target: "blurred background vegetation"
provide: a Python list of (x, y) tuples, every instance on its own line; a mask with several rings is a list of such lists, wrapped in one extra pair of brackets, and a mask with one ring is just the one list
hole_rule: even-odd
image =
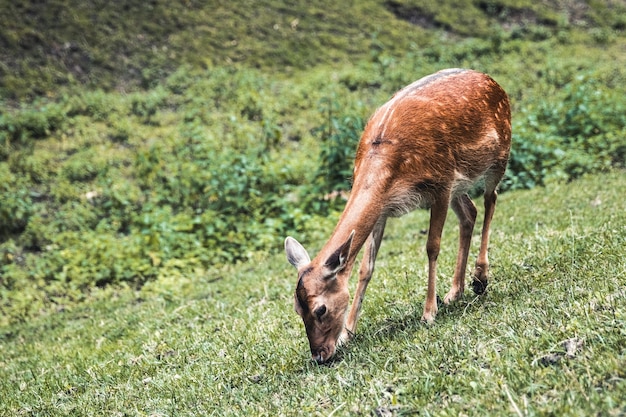
[(554, 181), (570, 181), (585, 174), (623, 168), (626, 160), (626, 2), (618, 0), (582, 1), (478, 0), (423, 2), (405, 0), (325, 1), (148, 1), (0, 1), (0, 310), (3, 323), (25, 320), (38, 312), (85, 300), (93, 289), (117, 284), (137, 288), (158, 277), (202, 273), (222, 264), (247, 260), (253, 253), (281, 250), (284, 234), (296, 234), (304, 240), (320, 240), (328, 233), (343, 203), (341, 191), (349, 190), (353, 151), (368, 116), (399, 88), (423, 76), (446, 67), (469, 67), (490, 73), (510, 94), (513, 107), (513, 151), (503, 190), (532, 188)]

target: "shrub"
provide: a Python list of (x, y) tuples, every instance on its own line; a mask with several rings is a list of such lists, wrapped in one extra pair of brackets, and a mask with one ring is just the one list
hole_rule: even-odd
[(87, 150), (74, 154), (68, 158), (60, 169), (60, 175), (66, 178), (72, 182), (86, 182), (92, 180), (99, 174), (105, 171), (108, 162), (95, 148), (89, 148)]
[(318, 168), (315, 174), (315, 192), (326, 194), (336, 191), (348, 191), (351, 187), (351, 180), (356, 148), (365, 125), (364, 121), (360, 116), (346, 115), (337, 115), (339, 105), (335, 98), (326, 98), (320, 102), (320, 114), (326, 121), (314, 130), (321, 143)]
[(65, 109), (61, 104), (55, 103), (39, 104), (35, 103), (35, 105), (19, 109), (15, 111), (6, 111), (0, 114), (0, 160), (7, 158), (13, 148), (18, 148), (23, 145), (28, 144), (31, 139), (43, 139), (62, 127), (66, 117)]
[(626, 159), (626, 105), (620, 93), (610, 89), (590, 75), (583, 75), (566, 84), (562, 90), (561, 95), (548, 101), (544, 98), (537, 99), (524, 108), (514, 124), (512, 150), (507, 177), (503, 185), (503, 189), (529, 188), (544, 184), (548, 181), (561, 180), (570, 181), (586, 173), (605, 171), (613, 167), (624, 167)]
[(28, 187), (24, 177), (19, 177), (10, 172), (7, 164), (0, 164), (0, 239), (6, 236), (23, 231), (27, 224), (32, 213), (32, 195)]

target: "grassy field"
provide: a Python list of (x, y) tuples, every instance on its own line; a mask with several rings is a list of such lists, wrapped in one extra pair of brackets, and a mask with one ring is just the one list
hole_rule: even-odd
[[(104, 289), (90, 302), (0, 330), (0, 415), (134, 415), (157, 416), (211, 415), (482, 415), (547, 415), (614, 416), (626, 414), (626, 209), (624, 171), (605, 175), (589, 176), (570, 184), (506, 193), (500, 197), (493, 228), (491, 244), (492, 278), (487, 294), (478, 298), (469, 291), (459, 303), (441, 309), (434, 326), (423, 326), (419, 320), (425, 293), (426, 259), (424, 251), (427, 211), (419, 211), (391, 222), (379, 256), (379, 265), (368, 291), (358, 336), (329, 365), (319, 366), (310, 361), (304, 329), (291, 304), (296, 276), (282, 255), (260, 255), (252, 261), (191, 276), (167, 277), (145, 285), (142, 290)], [(444, 232), (438, 293), (447, 292), (456, 248), (456, 225), (452, 214)], [(319, 248), (323, 241), (305, 242)], [(477, 233), (471, 253), (476, 253)], [(328, 232), (335, 220), (328, 218)]]

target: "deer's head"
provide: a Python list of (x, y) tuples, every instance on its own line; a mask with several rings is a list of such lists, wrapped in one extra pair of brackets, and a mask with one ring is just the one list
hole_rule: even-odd
[(298, 269), (298, 280), (294, 300), (295, 310), (303, 320), (310, 347), (313, 360), (321, 363), (332, 357), (335, 352), (339, 338), (345, 326), (346, 312), (350, 298), (346, 280), (337, 280), (337, 274), (341, 272), (346, 266), (350, 252), (354, 231), (348, 239), (329, 255), (323, 259), (316, 258), (312, 261), (303, 246), (293, 238), (289, 237), (285, 240), (285, 249), (288, 261)]

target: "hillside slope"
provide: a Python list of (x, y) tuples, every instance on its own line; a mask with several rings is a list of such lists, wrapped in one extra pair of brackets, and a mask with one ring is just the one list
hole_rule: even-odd
[(180, 66), (199, 68), (239, 65), (282, 73), (328, 64), (355, 62), (381, 50), (391, 56), (399, 56), (431, 44), (469, 37), (489, 38), (502, 31), (518, 31), (521, 37), (536, 32), (546, 34), (579, 29), (598, 37), (607, 37), (609, 32), (626, 28), (626, 5), (619, 1), (585, 3), (576, 0), (540, 2), (527, 0), (457, 1), (419, 2), (403, 0), (337, 2), (330, 0), (312, 2), (300, 0), (286, 4), (280, 0), (194, 1), (179, 2), (126, 0), (113, 2), (98, 0), (80, 0), (22, 1), (0, 0), (0, 95), (4, 98), (31, 98), (54, 93), (60, 86), (81, 85), (97, 88), (126, 90), (154, 85)]
[[(573, 183), (504, 194), (500, 199), (493, 224), (490, 252), (492, 278), (487, 293), (477, 298), (470, 290), (454, 305), (442, 307), (433, 327), (419, 324), (426, 288), (425, 236), (419, 232), (429, 223), (426, 210), (390, 221), (374, 276), (367, 291), (356, 339), (339, 352), (339, 359), (325, 367), (311, 363), (304, 328), (292, 305), (296, 276), (283, 254), (261, 254), (250, 262), (201, 272), (165, 276), (137, 291), (106, 289), (82, 306), (60, 306), (55, 313), (0, 328), (0, 415), (227, 415), (231, 416), (376, 415), (504, 416), (509, 415), (623, 415), (626, 411), (626, 263), (623, 250), (626, 240), (626, 211), (624, 171), (608, 175), (588, 176)], [(444, 231), (439, 271), (438, 292), (443, 295), (450, 287), (459, 230), (452, 213)], [(324, 237), (306, 240), (307, 246), (318, 247), (333, 227), (327, 224)], [(479, 243), (478, 227), (471, 250), (472, 263)]]

